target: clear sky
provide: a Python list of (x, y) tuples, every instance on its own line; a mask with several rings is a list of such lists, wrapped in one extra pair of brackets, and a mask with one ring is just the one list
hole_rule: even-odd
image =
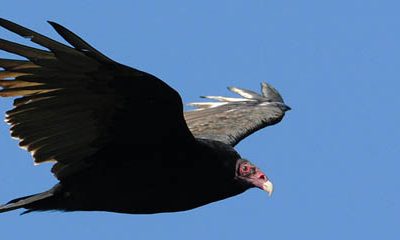
[[(8, 239), (254, 239), (400, 239), (400, 191), (399, 164), (400, 80), (400, 5), (399, 1), (345, 0), (328, 1), (268, 0), (168, 1), (98, 1), (90, 0), (74, 1), (13, 1), (1, 2), (0, 16), (17, 22), (47, 35), (60, 39), (45, 20), (53, 20), (68, 27), (114, 60), (156, 75), (178, 90), (186, 102), (197, 101), (199, 95), (229, 95), (226, 86), (235, 86), (258, 90), (260, 81), (266, 81), (274, 85), (281, 93), (287, 104), (293, 108), (281, 123), (258, 132), (239, 144), (237, 148), (241, 154), (263, 169), (272, 180), (276, 190), (270, 199), (263, 191), (254, 189), (236, 197), (185, 212), (153, 215), (132, 215), (96, 212), (56, 213), (37, 213), (21, 216), (16, 212), (0, 214), (0, 239)], [(46, 190), (56, 182), (49, 172), (49, 165), (34, 167), (29, 154), (17, 147), (17, 142), (9, 137), (7, 125), (2, 123), (0, 127), (0, 202), (5, 202), (13, 198)], [(0, 37), (18, 41), (26, 44), (30, 42), (1, 29)], [(10, 108), (12, 101), (2, 99), (0, 103), (1, 113)], [(0, 51), (0, 57), (10, 57), (10, 55)]]

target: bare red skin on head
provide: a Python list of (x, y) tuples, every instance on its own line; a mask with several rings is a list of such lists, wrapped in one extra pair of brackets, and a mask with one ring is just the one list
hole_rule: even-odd
[(258, 168), (253, 164), (250, 162), (246, 160), (239, 160), (242, 162), (239, 162), (237, 169), (237, 177), (241, 179), (251, 185), (258, 188), (263, 189), (263, 184), (268, 181), (269, 181), (268, 177)]

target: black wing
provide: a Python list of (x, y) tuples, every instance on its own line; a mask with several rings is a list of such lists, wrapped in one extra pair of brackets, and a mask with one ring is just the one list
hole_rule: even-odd
[(102, 54), (67, 29), (55, 23), (49, 22), (61, 36), (74, 47), (67, 46), (7, 20), (0, 19), (1, 26), (50, 50), (41, 50), (0, 39), (0, 49), (12, 53), (25, 57), (27, 60), (0, 59), (0, 67), (5, 70), (0, 72), (0, 97), (21, 97), (14, 100), (14, 108), (7, 112), (6, 120), (11, 126), (11, 135), (20, 140), (20, 146), (27, 149), (33, 156), (35, 163), (56, 162), (52, 170), (59, 179), (81, 170), (96, 163), (83, 160), (110, 144), (162, 144), (168, 141), (187, 142), (194, 139), (184, 120), (181, 99), (177, 92), (159, 79), (149, 74), (117, 63)]
[(262, 95), (249, 90), (242, 89), (234, 87), (228, 87), (229, 90), (242, 96), (244, 98), (233, 98), (218, 96), (205, 96), (204, 98), (216, 100), (215, 102), (200, 102), (187, 104), (197, 108), (196, 110), (184, 112), (185, 119), (193, 135), (199, 138), (205, 138), (220, 141), (233, 146), (246, 137), (258, 130), (267, 126), (275, 124), (281, 121), (286, 111), (290, 109), (284, 102), (277, 90), (267, 83), (262, 83), (261, 86)]

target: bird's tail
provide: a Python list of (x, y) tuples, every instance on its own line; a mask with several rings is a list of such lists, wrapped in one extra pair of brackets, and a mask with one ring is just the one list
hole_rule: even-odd
[(48, 191), (32, 195), (19, 198), (12, 200), (6, 204), (2, 205), (0, 205), (0, 213), (11, 211), (16, 209), (23, 208), (28, 209), (22, 213), (21, 214), (25, 214), (33, 211), (42, 210), (49, 210), (41, 208), (41, 206), (46, 205), (48, 205), (44, 203), (48, 203), (48, 202), (53, 200), (54, 194), (54, 193), (53, 189), (48, 190)]

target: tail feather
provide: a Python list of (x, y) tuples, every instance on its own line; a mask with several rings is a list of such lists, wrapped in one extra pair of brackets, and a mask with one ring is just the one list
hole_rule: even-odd
[(23, 214), (36, 210), (34, 206), (44, 200), (48, 200), (54, 196), (54, 192), (50, 190), (45, 192), (28, 196), (23, 197), (12, 200), (6, 204), (2, 205), (0, 205), (0, 213), (6, 212), (21, 208), (24, 208), (29, 209), (21, 214)]

